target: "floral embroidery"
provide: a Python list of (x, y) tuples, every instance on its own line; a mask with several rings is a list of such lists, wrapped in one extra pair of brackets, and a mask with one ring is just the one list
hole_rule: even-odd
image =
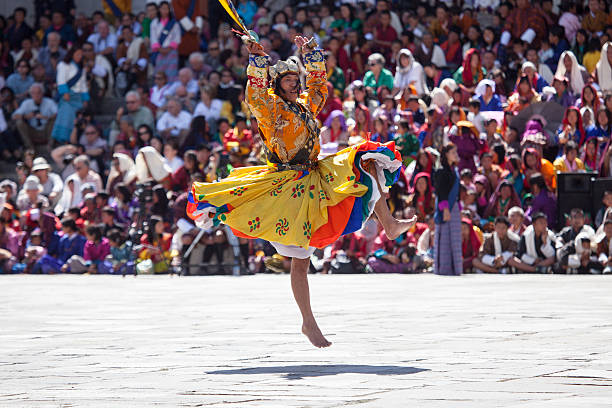
[(312, 184), (309, 188), (309, 197), (312, 199), (314, 199), (314, 192), (315, 186), (313, 185)]
[(282, 193), (283, 186), (281, 185), (279, 185), (274, 188), (274, 189), (269, 192), (270, 196), (272, 196), (276, 197)]
[(248, 221), (249, 229), (250, 232), (252, 232), (260, 228), (260, 219), (261, 218), (257, 217), (255, 219)]
[(246, 187), (238, 187), (230, 191), (230, 194), (238, 197), (242, 196), (244, 192), (249, 188)]
[(289, 229), (289, 223), (286, 218), (280, 218), (276, 224), (276, 233), (280, 236), (286, 236)]
[(311, 237), (311, 223), (307, 221), (303, 225), (304, 234), (309, 241)]
[(335, 178), (334, 177), (331, 173), (329, 173), (325, 175), (325, 178), (328, 183), (334, 182)]
[(304, 184), (300, 183), (298, 183), (292, 190), (292, 197), (295, 198), (301, 197), (304, 193), (305, 192), (305, 188)]
[(319, 199), (320, 201), (325, 200), (330, 200), (330, 198), (326, 191), (325, 191), (321, 189), (319, 192)]
[(275, 186), (279, 184), (284, 181), (287, 177), (286, 176), (284, 177), (277, 178), (272, 181), (272, 185)]

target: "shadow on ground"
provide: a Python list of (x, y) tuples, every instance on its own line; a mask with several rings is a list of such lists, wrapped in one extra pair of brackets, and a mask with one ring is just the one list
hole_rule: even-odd
[(389, 365), (385, 366), (363, 365), (351, 365), (344, 364), (340, 365), (304, 365), (282, 366), (275, 366), (257, 367), (236, 369), (220, 370), (209, 372), (206, 374), (284, 374), (283, 377), (290, 379), (301, 379), (305, 377), (315, 377), (342, 374), (348, 373), (361, 374), (390, 375), (402, 375), (413, 374), (429, 370), (412, 367), (406, 367)]

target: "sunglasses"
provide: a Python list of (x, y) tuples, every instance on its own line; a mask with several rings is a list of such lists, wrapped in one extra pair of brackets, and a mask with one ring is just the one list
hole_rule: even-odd
[(211, 47), (207, 50), (212, 51), (217, 51), (220, 49), (217, 47)]
[(95, 135), (98, 133), (95, 131), (88, 131), (90, 132), (85, 132), (85, 135)]
[(150, 133), (147, 131), (142, 131), (137, 133), (140, 135), (146, 135)]

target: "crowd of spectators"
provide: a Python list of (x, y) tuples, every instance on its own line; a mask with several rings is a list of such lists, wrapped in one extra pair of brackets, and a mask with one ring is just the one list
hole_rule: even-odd
[[(406, 165), (388, 200), (397, 218), (419, 217), (415, 227), (395, 241), (389, 241), (373, 218), (362, 231), (346, 236), (313, 257), (312, 269), (324, 272), (420, 272), (432, 268), (435, 194), (431, 180), (442, 145), (456, 143), (460, 161), (464, 271), (507, 272), (515, 269), (509, 259), (521, 259), (524, 271), (610, 272), (612, 261), (612, 191), (604, 194), (602, 211), (592, 215), (576, 209), (567, 215), (569, 226), (559, 229), (556, 185), (558, 172), (591, 172), (600, 178), (612, 175), (612, 10), (605, 0), (573, 1), (536, 0), (350, 1), (238, 0), (235, 7), (247, 26), (255, 31), (273, 63), (298, 54), (292, 41), (296, 35), (313, 36), (325, 51), (330, 94), (320, 115), (322, 155), (368, 139), (381, 142), (395, 141)], [(169, 272), (190, 247), (188, 263), (224, 263), (235, 255), (246, 272), (288, 271), (288, 263), (266, 242), (237, 239), (222, 227), (201, 234), (185, 216), (188, 189), (193, 181), (215, 181), (228, 175), (233, 168), (266, 163), (257, 125), (244, 100), (248, 54), (218, 2), (178, 0), (147, 3), (145, 10), (132, 10), (130, 0), (100, 1), (100, 10), (86, 16), (71, 0), (35, 1), (36, 15), (29, 20), (24, 8), (16, 8), (11, 16), (0, 16), (0, 160), (16, 164), (16, 176), (0, 182), (0, 270), (4, 273), (126, 273)], [(105, 102), (121, 99), (121, 107), (109, 111)], [(232, 240), (237, 251), (226, 250)]]

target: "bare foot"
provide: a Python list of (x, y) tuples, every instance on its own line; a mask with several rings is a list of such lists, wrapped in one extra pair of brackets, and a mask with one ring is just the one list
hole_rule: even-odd
[(416, 223), (417, 219), (416, 215), (411, 218), (412, 219), (406, 220), (394, 220), (394, 222), (389, 229), (385, 229), (385, 233), (390, 240), (394, 240), (400, 236), (403, 233), (407, 231)]
[(322, 334), (317, 324), (316, 323), (312, 324), (308, 324), (304, 323), (302, 327), (302, 331), (308, 338), (314, 346), (320, 348), (327, 347), (331, 346), (332, 343), (327, 340)]

